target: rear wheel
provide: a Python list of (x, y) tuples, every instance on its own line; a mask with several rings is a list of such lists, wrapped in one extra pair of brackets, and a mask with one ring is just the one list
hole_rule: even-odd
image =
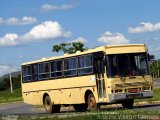
[(87, 104), (88, 102), (88, 107), (89, 111), (93, 111), (99, 109), (99, 106), (96, 102), (96, 100), (93, 94), (92, 93), (88, 95), (88, 99)]
[(77, 104), (73, 105), (73, 106), (75, 110), (80, 112), (85, 111), (87, 110), (88, 106), (87, 104)]
[(53, 105), (51, 100), (49, 96), (46, 96), (44, 100), (44, 104), (46, 111), (46, 112), (50, 114), (51, 113), (55, 113), (60, 112), (60, 105)]
[(122, 105), (124, 108), (131, 109), (133, 108), (134, 100), (135, 99), (130, 99), (122, 101)]

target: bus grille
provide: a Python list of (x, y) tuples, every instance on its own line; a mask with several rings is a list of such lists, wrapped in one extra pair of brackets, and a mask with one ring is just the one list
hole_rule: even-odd
[(149, 85), (149, 84), (148, 80), (147, 82), (141, 82), (127, 83), (119, 84), (115, 84), (115, 87), (119, 87), (124, 88), (122, 87), (127, 87), (140, 86)]

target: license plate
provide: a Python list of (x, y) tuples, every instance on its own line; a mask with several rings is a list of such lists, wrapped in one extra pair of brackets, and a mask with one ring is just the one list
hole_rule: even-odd
[(138, 90), (136, 89), (129, 89), (128, 92), (133, 93), (138, 92)]

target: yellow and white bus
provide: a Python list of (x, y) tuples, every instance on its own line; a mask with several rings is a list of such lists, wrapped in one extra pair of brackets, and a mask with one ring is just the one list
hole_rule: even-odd
[(141, 98), (149, 98), (153, 96), (152, 85), (153, 83), (151, 75), (150, 75), (148, 63), (149, 59), (146, 46), (143, 44), (130, 44), (128, 45), (119, 45), (105, 46), (99, 47), (82, 52), (78, 52), (74, 54), (64, 54), (63, 56), (44, 58), (40, 60), (24, 63), (22, 65), (22, 92), (24, 103), (35, 105), (44, 105), (47, 112), (49, 113), (60, 112), (61, 105), (73, 105), (76, 111), (94, 110), (98, 108), (101, 104), (121, 103), (124, 108), (133, 108), (134, 99)]

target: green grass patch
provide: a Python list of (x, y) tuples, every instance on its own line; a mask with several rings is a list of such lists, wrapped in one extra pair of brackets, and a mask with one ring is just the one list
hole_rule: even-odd
[(119, 110), (114, 109), (110, 110), (101, 111), (89, 112), (84, 112), (80, 113), (78, 112), (73, 114), (71, 113), (64, 114), (66, 113), (59, 115), (52, 114), (50, 115), (48, 114), (36, 116), (19, 116), (19, 120), (26, 120), (30, 119), (37, 120), (41, 119), (42, 120), (75, 120), (73, 119), (80, 120), (111, 120), (129, 120), (127, 119), (133, 120), (137, 120), (141, 119), (142, 120), (157, 119), (159, 117), (160, 113), (160, 111), (143, 110), (137, 109), (131, 110), (121, 109)]
[(13, 92), (11, 95), (10, 90), (9, 88), (8, 90), (2, 91), (0, 91), (0, 103), (13, 102), (17, 101), (21, 101), (22, 100), (22, 96), (21, 89), (17, 89), (13, 90)]
[(155, 101), (160, 101), (160, 87), (155, 87), (153, 90), (153, 94), (154, 94), (152, 98), (142, 99), (136, 99), (135, 102), (139, 102), (148, 101), (148, 102)]

